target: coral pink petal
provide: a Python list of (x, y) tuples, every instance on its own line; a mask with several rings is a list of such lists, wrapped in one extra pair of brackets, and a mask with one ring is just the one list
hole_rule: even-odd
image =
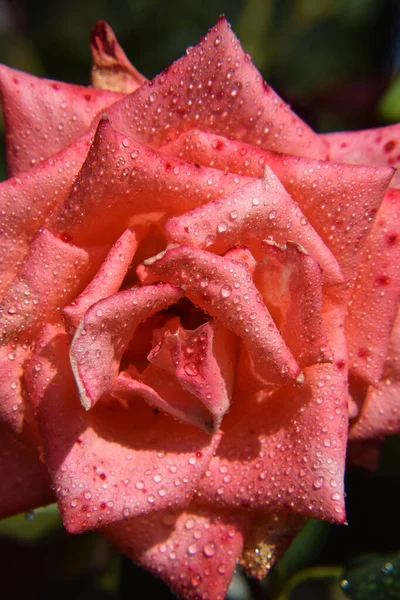
[(65, 526), (71, 532), (77, 533), (129, 517), (169, 509), (183, 508), (191, 498), (217, 446), (220, 436), (211, 436), (194, 427), (178, 423), (161, 412), (155, 412), (142, 399), (126, 407), (112, 398), (99, 404), (87, 413), (80, 404), (68, 359), (68, 339), (62, 329), (48, 326), (40, 339), (27, 375), (31, 396), (35, 404), (48, 467), (54, 484)]
[(221, 414), (217, 419), (198, 397), (182, 388), (179, 382), (173, 375), (154, 365), (149, 365), (143, 372), (139, 373), (131, 365), (127, 372), (121, 372), (110, 391), (111, 395), (126, 402), (131, 402), (141, 398), (157, 411), (161, 410), (179, 421), (199, 428), (209, 434), (216, 433), (221, 419)]
[(242, 264), (204, 251), (184, 246), (178, 246), (168, 250), (161, 256), (157, 256), (146, 261), (146, 267), (142, 273), (161, 281), (168, 281), (184, 288), (186, 296), (195, 304), (214, 317), (243, 340), (257, 370), (266, 381), (276, 383), (283, 383), (297, 378), (300, 374), (300, 369), (281, 336), (262, 300), (261, 296), (253, 282), (250, 274)]
[(0, 66), (0, 92), (6, 132), (7, 165), (11, 176), (28, 169), (59, 151), (72, 142), (88, 128), (96, 115), (105, 108), (121, 98), (121, 94), (39, 78), (4, 66)]
[(307, 220), (298, 205), (290, 196), (272, 171), (266, 166), (264, 180), (258, 179), (229, 195), (192, 210), (178, 217), (174, 217), (167, 222), (166, 229), (171, 241), (203, 248), (219, 253), (223, 252), (233, 246), (241, 244), (248, 246), (253, 253), (259, 253), (260, 243), (266, 237), (272, 237), (278, 242), (284, 244), (289, 240), (302, 245), (320, 265), (328, 282), (335, 284), (343, 281), (339, 266), (334, 256)]
[(361, 404), (360, 410), (351, 424), (349, 436), (351, 440), (370, 440), (374, 438), (382, 438), (387, 435), (400, 433), (400, 310), (399, 308), (391, 335), (387, 358), (384, 369), (384, 377), (378, 386), (369, 386), (366, 397)]
[(14, 344), (1, 344), (0, 350), (0, 422), (7, 424), (12, 431), (19, 436), (23, 436), (26, 442), (35, 447), (39, 446), (40, 440), (31, 405), (28, 398), (24, 378), (24, 370), (26, 365), (30, 359), (32, 352), (31, 348), (24, 346), (18, 345)]
[(93, 60), (92, 71), (92, 82), (95, 88), (117, 92), (126, 93), (132, 93), (147, 79), (138, 72), (128, 59), (125, 53), (119, 44), (115, 35), (111, 27), (104, 21), (97, 21), (92, 31), (91, 38), (91, 48)]
[[(111, 241), (130, 225), (134, 216), (151, 211), (172, 214), (178, 214), (228, 193), (249, 181), (249, 179), (205, 167), (200, 167), (160, 153), (131, 140), (115, 131), (107, 120), (102, 119), (99, 124), (92, 147), (76, 181), (73, 192), (60, 213), (56, 231), (68, 232), (78, 242), (93, 243), (98, 239)], [(86, 226), (90, 221), (90, 229)]]
[(352, 295), (346, 322), (346, 329), (352, 373), (373, 384), (377, 384), (382, 375), (391, 332), (398, 309), (400, 294), (400, 277), (399, 273), (400, 257), (400, 190), (389, 189), (378, 212), (371, 232), (365, 244), (355, 287)]
[(343, 332), (343, 316), (340, 310), (325, 315), (327, 331), (338, 332), (338, 339), (328, 338), (335, 355), (335, 363), (311, 366), (304, 369), (305, 381), (302, 386), (286, 386), (270, 394), (262, 393), (255, 394), (249, 390), (239, 389), (235, 395), (229, 412), (224, 419), (222, 428), (224, 435), (216, 455), (212, 460), (200, 487), (198, 493), (203, 502), (217, 503), (223, 506), (259, 509), (275, 512), (288, 511), (312, 517), (340, 522), (344, 521), (343, 479), (348, 427), (347, 403), (348, 395), (347, 387), (345, 343)]
[(30, 244), (40, 228), (48, 226), (52, 219), (71, 191), (72, 184), (87, 154), (92, 136), (88, 133), (83, 135), (65, 149), (26, 172), (0, 183), (0, 212), (2, 216), (0, 227), (0, 299), (11, 282), (29, 249)]
[(72, 336), (85, 313), (93, 304), (100, 300), (117, 292), (122, 284), (138, 245), (138, 240), (134, 231), (127, 229), (114, 244), (105, 258), (94, 278), (84, 290), (81, 295), (74, 299), (72, 303), (64, 307), (62, 310), (63, 317), (67, 324), (67, 329)]
[(100, 247), (89, 251), (69, 244), (52, 235), (49, 231), (43, 228), (31, 244), (29, 253), (21, 267), (19, 273), (6, 293), (0, 305), (0, 329), (4, 340), (30, 337), (46, 323), (58, 320), (60, 309), (78, 295), (92, 277), (105, 253), (104, 248)]
[(313, 132), (282, 100), (266, 83), (243, 50), (225, 18), (220, 18), (218, 22), (199, 43), (196, 47), (188, 49), (187, 54), (164, 71), (149, 84), (145, 84), (133, 94), (113, 106), (108, 114), (117, 130), (135, 139), (139, 139), (152, 147), (159, 147), (193, 126), (262, 147), (312, 157), (325, 158), (327, 154), (327, 142)]
[(331, 163), (267, 151), (253, 146), (197, 130), (191, 130), (160, 150), (174, 154), (180, 158), (208, 166), (232, 172), (242, 176), (263, 177), (265, 165), (269, 165), (293, 199), (298, 202), (303, 213), (331, 251), (339, 263), (346, 280), (352, 278), (358, 266), (361, 248), (373, 222), (373, 218), (382, 200), (393, 173), (393, 169), (389, 168), (378, 169), (370, 167)]
[(322, 319), (322, 297), (323, 275), (320, 267), (302, 248), (290, 242), (285, 246), (280, 246), (270, 240), (266, 240), (263, 244), (265, 257), (262, 263), (258, 263), (255, 274), (254, 280), (286, 343), (301, 367), (309, 366), (319, 362), (332, 361), (332, 354), (328, 347), (327, 338)]
[(109, 392), (118, 375), (121, 358), (128, 346), (139, 324), (159, 311), (163, 310), (180, 299), (183, 295), (181, 290), (168, 284), (162, 284), (142, 287), (135, 287), (115, 294), (98, 302), (87, 311), (76, 332), (71, 345), (70, 354), (71, 364), (78, 388), (82, 405), (88, 410), (105, 394)]
[(6, 425), (0, 422), (0, 435), (1, 439), (0, 452), (0, 478), (1, 482), (0, 507), (0, 519), (50, 503), (54, 501), (54, 494), (51, 488), (51, 482), (45, 465), (40, 461), (38, 452), (26, 444), (22, 436), (15, 436)]
[(350, 428), (349, 439), (353, 441), (362, 440), (367, 440), (377, 438), (383, 438), (388, 435), (400, 434), (400, 380), (388, 377), (383, 379), (376, 388), (374, 385), (369, 387), (366, 397), (363, 403), (359, 417), (354, 421)]
[(160, 368), (174, 375), (182, 388), (199, 399), (211, 416), (212, 431), (218, 431), (223, 416), (229, 408), (234, 380), (234, 373), (236, 358), (235, 337), (232, 332), (219, 324), (207, 322), (194, 330), (187, 330), (181, 327), (172, 332), (166, 331), (162, 340), (153, 348), (148, 357), (149, 361)]
[(175, 593), (186, 600), (220, 600), (224, 598), (239, 556), (243, 547), (243, 540), (249, 528), (250, 518), (247, 514), (228, 510), (217, 510), (192, 504), (183, 512), (170, 511), (127, 520), (104, 528), (102, 532), (111, 542), (119, 547), (129, 557), (166, 582)]
[[(329, 145), (329, 153), (330, 159), (339, 162), (343, 162), (364, 165), (400, 167), (400, 123), (379, 128), (357, 131), (349, 131), (326, 134), (322, 136)], [(400, 178), (399, 171), (397, 171), (391, 183), (392, 187), (400, 187)]]

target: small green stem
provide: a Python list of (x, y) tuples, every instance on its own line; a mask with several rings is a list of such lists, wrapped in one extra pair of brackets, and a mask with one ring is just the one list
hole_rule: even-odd
[(343, 568), (338, 566), (323, 566), (319, 567), (315, 567), (302, 570), (293, 575), (285, 584), (276, 598), (276, 600), (290, 600), (290, 594), (301, 582), (311, 579), (336, 579), (339, 581), (343, 575)]

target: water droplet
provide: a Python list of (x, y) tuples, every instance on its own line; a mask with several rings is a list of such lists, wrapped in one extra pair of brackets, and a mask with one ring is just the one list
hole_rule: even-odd
[(227, 298), (231, 295), (232, 290), (230, 286), (228, 285), (223, 285), (221, 288), (220, 293), (222, 298), (226, 299)]
[(203, 549), (203, 552), (205, 556), (210, 558), (210, 557), (214, 556), (216, 549), (214, 544), (212, 543), (206, 543)]
[(184, 367), (184, 369), (185, 373), (189, 376), (197, 376), (198, 374), (198, 370), (195, 364), (193, 363), (187, 363)]

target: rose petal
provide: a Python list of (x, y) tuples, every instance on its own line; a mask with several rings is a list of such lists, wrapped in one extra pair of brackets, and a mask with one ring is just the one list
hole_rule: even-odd
[(267, 382), (280, 383), (300, 377), (300, 369), (280, 335), (253, 282), (250, 274), (242, 264), (207, 252), (185, 246), (178, 246), (148, 260), (142, 274), (146, 273), (157, 280), (167, 281), (183, 287), (186, 295), (194, 304), (199, 306), (206, 312), (217, 318), (226, 327), (242, 338), (257, 369)]
[(27, 170), (38, 163), (55, 154), (72, 142), (89, 127), (94, 117), (102, 110), (120, 98), (121, 94), (43, 79), (0, 65), (0, 92), (6, 132), (7, 165), (11, 176)]
[(229, 137), (242, 140), (262, 147), (301, 155), (325, 158), (327, 151), (327, 144), (324, 139), (314, 133), (282, 100), (264, 81), (235, 36), (225, 18), (221, 17), (216, 24), (195, 48), (188, 48), (187, 55), (175, 62), (170, 68), (165, 70), (149, 84), (145, 84), (133, 94), (113, 106), (108, 114), (116, 130), (153, 147), (159, 147), (193, 126)]
[[(329, 155), (331, 160), (355, 164), (379, 166), (387, 165), (398, 168), (400, 165), (400, 123), (383, 127), (366, 130), (338, 132), (323, 135), (324, 140), (328, 142), (329, 146)], [(400, 176), (398, 170), (390, 184), (394, 187), (400, 187)]]
[(81, 295), (74, 299), (72, 303), (62, 309), (63, 318), (66, 320), (68, 332), (73, 335), (85, 313), (93, 304), (100, 300), (117, 292), (122, 284), (138, 245), (138, 239), (134, 232), (128, 229), (120, 237), (112, 247), (102, 263), (100, 268), (93, 279), (84, 290)]
[(40, 228), (46, 227), (69, 194), (74, 180), (87, 154), (92, 134), (88, 133), (83, 135), (65, 149), (26, 172), (0, 183), (0, 209), (2, 216), (0, 228), (0, 299), (11, 282), (28, 251), (30, 244)]
[(54, 501), (54, 495), (51, 488), (51, 482), (45, 466), (39, 459), (38, 452), (25, 443), (22, 437), (13, 435), (6, 425), (0, 422), (0, 479), (2, 483), (0, 498), (0, 519), (50, 503)]
[(144, 399), (156, 412), (160, 410), (176, 419), (182, 423), (197, 427), (208, 434), (216, 433), (219, 429), (218, 422), (203, 403), (195, 396), (181, 387), (177, 379), (169, 373), (153, 365), (149, 365), (140, 375), (132, 366), (125, 372), (121, 372), (110, 391), (112, 396), (129, 403), (140, 398)]
[(351, 425), (349, 434), (350, 440), (370, 440), (376, 438), (382, 439), (385, 435), (393, 435), (400, 432), (400, 314), (400, 310), (398, 310), (391, 336), (384, 372), (384, 377), (378, 386), (369, 386), (365, 397), (357, 398), (360, 409)]
[(38, 448), (40, 444), (40, 439), (31, 404), (29, 401), (24, 380), (24, 369), (31, 357), (32, 351), (30, 347), (18, 345), (14, 344), (3, 344), (0, 348), (0, 422), (7, 424), (11, 431), (22, 439), (34, 448)]
[(345, 343), (343, 332), (343, 311), (333, 311), (324, 315), (326, 330), (336, 335), (337, 339), (328, 338), (335, 355), (335, 363), (311, 366), (304, 369), (305, 381), (302, 386), (285, 386), (268, 395), (264, 392), (256, 394), (250, 390), (239, 389), (234, 396), (230, 410), (223, 422), (224, 435), (216, 455), (212, 460), (197, 492), (202, 501), (229, 507), (260, 509), (276, 512), (290, 512), (343, 523), (345, 517), (343, 489), (344, 464), (347, 439), (347, 381)]
[(215, 510), (194, 504), (181, 513), (171, 511), (128, 520), (104, 528), (102, 532), (112, 543), (116, 545), (134, 561), (140, 564), (156, 576), (164, 580), (172, 590), (182, 598), (197, 600), (208, 598), (208, 600), (220, 600), (224, 598), (243, 545), (243, 538), (248, 531), (250, 518), (246, 514), (228, 510)]
[(352, 373), (373, 384), (378, 383), (382, 375), (391, 332), (398, 308), (400, 295), (400, 279), (399, 275), (400, 253), (400, 190), (388, 190), (374, 223), (372, 230), (363, 249), (362, 259), (355, 287), (349, 305), (346, 327)]
[(118, 42), (116, 37), (111, 27), (104, 21), (97, 21), (92, 31), (91, 38), (91, 48), (93, 60), (92, 71), (92, 83), (95, 88), (117, 92), (125, 93), (125, 94), (133, 92), (145, 82), (146, 78), (138, 72), (128, 59)]
[(181, 290), (168, 284), (142, 287), (135, 287), (118, 293), (98, 302), (87, 311), (76, 332), (71, 345), (70, 354), (71, 364), (78, 388), (82, 405), (88, 411), (105, 394), (109, 392), (118, 374), (120, 361), (136, 329), (141, 322), (179, 300), (183, 295)]
[(249, 247), (251, 251), (257, 255), (261, 241), (269, 235), (281, 244), (289, 240), (301, 244), (320, 265), (328, 282), (334, 284), (342, 282), (343, 278), (337, 261), (307, 220), (297, 204), (289, 195), (273, 172), (266, 166), (264, 180), (257, 179), (230, 195), (194, 209), (183, 215), (170, 219), (166, 224), (166, 229), (171, 241), (209, 249), (219, 254), (236, 245), (243, 244)]
[(219, 436), (211, 436), (196, 428), (178, 423), (162, 413), (156, 413), (141, 399), (127, 407), (116, 401), (99, 402), (93, 410), (86, 412), (80, 404), (68, 360), (68, 339), (62, 329), (48, 326), (39, 340), (27, 376), (31, 396), (36, 408), (39, 427), (45, 450), (49, 470), (53, 481), (65, 527), (71, 532), (77, 533), (129, 517), (162, 510), (181, 508), (188, 503), (217, 447)]
[(352, 279), (358, 266), (361, 248), (371, 228), (374, 216), (379, 207), (394, 171), (388, 168), (376, 169), (370, 167), (338, 164), (270, 152), (247, 144), (217, 136), (194, 129), (187, 132), (173, 142), (160, 149), (165, 152), (193, 162), (247, 176), (259, 178), (264, 176), (265, 165), (269, 165), (293, 199), (298, 202), (303, 213), (331, 251), (339, 263), (346, 280)]
[(171, 158), (148, 148), (114, 131), (109, 122), (103, 118), (98, 127), (92, 147), (75, 183), (73, 191), (60, 213), (55, 231), (67, 232), (80, 243), (93, 243), (99, 239), (112, 241), (130, 226), (134, 216), (151, 211), (172, 214), (178, 214), (236, 189), (240, 184), (247, 183), (247, 179), (212, 169), (197, 167), (175, 158)]
[[(203, 427), (206, 431), (214, 432), (219, 429), (222, 419), (229, 407), (233, 387), (236, 349), (235, 336), (228, 330), (217, 323), (206, 323), (193, 330), (186, 330), (179, 326), (175, 331), (165, 331), (162, 339), (150, 352), (148, 360), (160, 370), (164, 370), (173, 375), (179, 387), (198, 399), (203, 410), (201, 415)], [(146, 379), (150, 386), (154, 375), (147, 374)], [(196, 412), (192, 421), (196, 424)], [(163, 397), (162, 384), (159, 391)], [(194, 406), (195, 412), (199, 407)]]
[(267, 307), (273, 316), (283, 338), (301, 367), (309, 366), (318, 362), (332, 361), (332, 354), (328, 347), (327, 338), (322, 321), (322, 297), (323, 275), (320, 267), (308, 254), (303, 248), (290, 242), (285, 246), (281, 246), (270, 240), (266, 240), (263, 244), (265, 256), (263, 263), (258, 263), (254, 279), (256, 286), (261, 292)]
[(60, 309), (77, 295), (92, 277), (105, 253), (103, 247), (86, 250), (62, 241), (43, 228), (31, 244), (29, 253), (21, 267), (20, 271), (5, 295), (0, 305), (0, 313), (1, 319), (0, 326), (4, 341), (18, 337), (31, 337), (36, 332), (47, 322), (53, 322), (58, 319)]

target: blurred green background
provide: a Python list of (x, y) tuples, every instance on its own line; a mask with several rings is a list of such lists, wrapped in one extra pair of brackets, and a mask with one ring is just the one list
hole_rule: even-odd
[[(88, 85), (91, 60), (88, 41), (90, 30), (96, 20), (105, 19), (111, 24), (130, 59), (143, 74), (150, 78), (184, 53), (187, 46), (196, 44), (221, 14), (225, 14), (265, 78), (306, 121), (319, 131), (372, 127), (400, 120), (400, 3), (396, 0), (188, 0), (95, 0), (59, 2), (44, 0), (0, 0), (0, 61), (13, 67), (51, 78)], [(378, 472), (372, 473), (356, 467), (350, 470), (347, 480), (348, 527), (338, 527), (311, 521), (266, 581), (259, 583), (248, 581), (238, 572), (229, 593), (229, 600), (342, 600), (347, 597), (357, 600), (400, 600), (400, 445), (398, 437), (387, 439), (382, 447)], [(56, 506), (10, 519), (0, 525), (0, 595), (6, 600), (30, 599), (121, 600), (148, 597), (166, 600), (173, 597), (165, 586), (128, 562), (97, 535), (69, 536), (62, 529)], [(6, 175), (3, 147), (0, 156), (0, 179)]]

